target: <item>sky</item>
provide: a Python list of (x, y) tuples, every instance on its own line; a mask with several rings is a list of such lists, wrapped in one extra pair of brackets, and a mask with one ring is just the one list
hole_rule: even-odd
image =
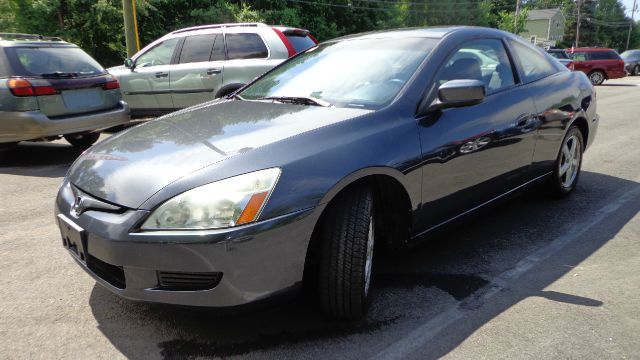
[[(631, 16), (631, 9), (633, 4), (633, 0), (621, 0), (626, 9), (626, 12), (628, 16)], [(636, 11), (634, 19), (637, 20), (639, 19), (640, 12)], [(637, 7), (640, 8), (640, 0), (637, 0)]]

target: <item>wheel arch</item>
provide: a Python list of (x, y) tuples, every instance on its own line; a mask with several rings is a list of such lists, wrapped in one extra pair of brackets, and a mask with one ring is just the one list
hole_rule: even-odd
[(585, 148), (587, 143), (588, 145), (589, 133), (589, 126), (587, 121), (585, 117), (579, 116), (581, 117), (578, 117), (572, 122), (570, 124), (567, 128), (564, 135), (566, 136), (566, 134), (571, 127), (572, 126), (577, 126), (581, 132), (583, 139), (584, 144)]
[(592, 68), (587, 74), (587, 76), (589, 76), (593, 73), (597, 71), (603, 74), (605, 80), (608, 80), (609, 78), (606, 70), (601, 68)]
[(241, 83), (231, 83), (223, 86), (216, 92), (215, 98), (219, 98), (223, 96), (227, 95), (245, 86), (245, 84)]
[(386, 248), (398, 248), (404, 246), (409, 237), (410, 230), (412, 223), (412, 211), (417, 206), (419, 194), (415, 194), (412, 198), (403, 174), (397, 170), (387, 167), (373, 167), (362, 169), (347, 176), (340, 181), (327, 192), (320, 202), (321, 212), (316, 222), (308, 245), (304, 263), (303, 284), (310, 289), (316, 287), (308, 284), (315, 284), (320, 248), (319, 232), (323, 221), (334, 200), (354, 186), (371, 186), (374, 196), (374, 203), (382, 203), (386, 205), (374, 208), (376, 218), (383, 217), (384, 221), (376, 221), (376, 246), (382, 246)]

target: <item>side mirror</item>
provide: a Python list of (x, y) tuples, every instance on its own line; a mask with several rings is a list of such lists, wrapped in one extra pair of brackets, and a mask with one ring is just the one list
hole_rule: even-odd
[(128, 68), (133, 70), (133, 69), (135, 65), (134, 61), (130, 58), (127, 58), (124, 62), (124, 66)]
[(464, 80), (452, 80), (445, 83), (438, 88), (438, 99), (428, 107), (428, 112), (449, 108), (471, 106), (482, 102), (485, 97), (485, 86), (483, 82), (478, 80), (462, 79)]

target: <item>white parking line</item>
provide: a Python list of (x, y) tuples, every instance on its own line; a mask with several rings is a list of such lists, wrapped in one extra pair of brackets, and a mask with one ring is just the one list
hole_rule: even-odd
[(604, 220), (613, 212), (640, 196), (640, 186), (635, 186), (630, 190), (624, 193), (617, 199), (597, 210), (595, 216), (573, 226), (564, 234), (558, 237), (550, 243), (517, 263), (515, 267), (500, 274), (481, 290), (469, 301), (458, 302), (442, 313), (426, 322), (398, 341), (391, 344), (371, 359), (402, 359), (429, 343), (439, 332), (456, 321), (464, 317), (466, 312), (465, 308), (476, 308), (468, 306), (470, 302), (482, 304), (498, 292), (505, 289), (512, 283), (540, 262), (550, 257), (570, 243), (581, 237)]

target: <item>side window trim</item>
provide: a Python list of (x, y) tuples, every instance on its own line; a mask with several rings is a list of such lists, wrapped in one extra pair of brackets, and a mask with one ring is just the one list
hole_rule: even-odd
[(171, 59), (171, 65), (174, 65), (179, 63), (180, 55), (181, 57), (183, 47), (186, 37), (187, 36), (182, 36), (178, 42), (175, 49)]
[[(510, 52), (510, 48), (506, 46), (504, 39), (500, 37), (488, 36), (483, 36), (464, 40), (455, 46), (447, 55), (442, 63), (438, 67), (439, 71), (464, 45), (470, 42), (486, 40), (494, 40), (499, 42), (503, 47), (511, 66), (511, 70), (514, 81), (514, 83), (491, 92), (488, 91), (488, 84), (485, 84), (486, 93), (486, 97), (492, 96), (514, 88), (520, 85), (521, 79), (519, 72), (514, 71), (515, 62)], [(437, 96), (438, 85), (434, 83), (433, 88), (431, 91), (433, 95), (430, 98)]]
[[(224, 43), (224, 35), (221, 33), (212, 33), (214, 34), (211, 34), (215, 36), (213, 45), (211, 51), (209, 55), (209, 62), (216, 61), (225, 61), (227, 60), (226, 47)], [(216, 45), (219, 44), (219, 41), (222, 41), (223, 59), (213, 60), (212, 58), (216, 49)]]
[(520, 66), (516, 60), (515, 55), (511, 46), (510, 42), (503, 38), (504, 39), (500, 39), (504, 47), (508, 57), (511, 64), (512, 71), (514, 78), (514, 86), (520, 86), (524, 84)]

